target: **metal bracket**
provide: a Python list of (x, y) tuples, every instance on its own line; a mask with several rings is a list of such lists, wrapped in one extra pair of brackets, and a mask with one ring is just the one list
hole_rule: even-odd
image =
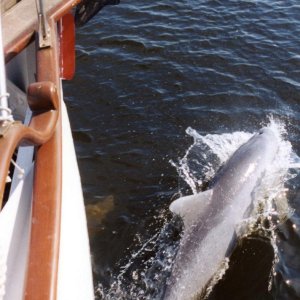
[(47, 20), (45, 13), (43, 4), (43, 0), (36, 0), (37, 11), (38, 15), (38, 27), (39, 43), (39, 47), (42, 48), (50, 47), (51, 46), (50, 27)]

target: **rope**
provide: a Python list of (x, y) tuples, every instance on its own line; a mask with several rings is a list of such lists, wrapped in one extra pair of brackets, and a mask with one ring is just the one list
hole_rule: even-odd
[[(1, 106), (0, 104), (0, 121), (13, 121), (12, 110), (5, 106)], [(9, 93), (5, 93), (0, 95), (0, 101), (3, 98), (8, 98), (10, 96)], [(7, 115), (3, 114), (3, 112), (6, 112)]]
[(8, 98), (10, 95), (10, 94), (6, 92), (7, 93), (5, 93), (1, 95), (0, 94), (0, 98), (6, 98), (4, 97)]
[(10, 109), (6, 107), (0, 106), (0, 112), (4, 111), (8, 114), (6, 116), (0, 115), (0, 121), (13, 121), (13, 118), (11, 109)]
[(18, 178), (21, 179), (22, 179), (25, 173), (25, 170), (18, 165), (12, 158), (11, 161), (11, 162), (18, 171)]

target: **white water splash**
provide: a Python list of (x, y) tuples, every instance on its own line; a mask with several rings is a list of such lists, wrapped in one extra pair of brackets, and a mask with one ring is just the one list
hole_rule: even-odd
[(225, 133), (220, 135), (216, 134), (201, 135), (195, 130), (188, 126), (186, 133), (195, 139), (193, 143), (188, 149), (182, 160), (181, 158), (178, 163), (171, 161), (171, 164), (176, 167), (179, 175), (189, 186), (194, 194), (196, 194), (202, 186), (204, 182), (212, 178), (218, 169), (234, 152), (238, 148), (248, 140), (250, 139), (253, 134), (251, 133), (243, 132)]
[[(276, 159), (266, 171), (263, 177), (257, 186), (253, 194), (254, 203), (250, 217), (237, 224), (237, 233), (241, 236), (245, 237), (255, 232), (269, 239), (274, 251), (274, 257), (273, 266), (270, 278), (270, 288), (272, 280), (272, 274), (275, 274), (275, 267), (279, 260), (278, 256), (276, 228), (293, 213), (292, 209), (288, 206), (286, 183), (297, 175), (300, 164), (300, 158), (293, 152), (291, 143), (284, 138), (287, 134), (284, 124), (270, 117), (267, 125), (275, 134), (280, 141)], [(176, 168), (181, 179), (185, 181), (189, 186), (194, 194), (200, 191), (205, 183), (209, 181), (215, 174), (221, 165), (226, 162), (229, 158), (239, 147), (250, 139), (254, 133), (246, 132), (235, 132), (233, 133), (200, 135), (195, 129), (188, 128), (186, 132), (193, 137), (194, 141), (187, 151), (183, 158), (178, 161), (178, 163), (171, 162)], [(207, 296), (218, 280), (213, 280), (207, 288)], [(220, 268), (219, 274), (224, 274), (226, 268)], [(217, 273), (214, 278), (219, 278)], [(201, 176), (197, 175), (201, 172)]]
[(161, 299), (165, 286), (165, 282), (171, 271), (173, 260), (176, 254), (177, 248), (179, 241), (179, 234), (176, 242), (171, 236), (180, 231), (181, 224), (181, 220), (178, 218), (165, 223), (162, 229), (156, 234), (145, 242), (141, 243), (140, 248), (132, 253), (125, 264), (120, 268), (121, 270), (119, 274), (112, 279), (111, 287), (105, 288), (100, 282), (96, 288), (95, 294), (102, 299), (109, 300), (120, 299), (133, 299), (148, 300)]
[[(298, 168), (300, 164), (300, 159), (293, 151), (290, 142), (285, 139), (287, 133), (283, 123), (270, 118), (268, 125), (280, 140), (279, 148), (276, 159), (270, 168), (266, 172), (260, 183), (254, 192), (254, 201), (251, 215), (237, 226), (237, 231), (244, 236), (250, 235), (253, 231), (258, 232), (265, 237), (269, 238), (274, 250), (275, 255), (272, 272), (270, 276), (270, 287), (272, 275), (275, 271), (275, 267), (279, 259), (275, 231), (277, 225), (291, 214), (291, 210), (288, 205), (286, 182), (297, 175), (297, 171), (291, 172), (291, 168)], [(166, 278), (170, 272), (177, 248), (173, 241), (168, 237), (170, 223), (166, 223), (162, 230), (141, 245), (139, 250), (135, 251), (121, 269), (120, 273), (114, 278), (109, 289), (105, 289), (100, 283), (96, 290), (96, 294), (102, 299), (160, 299)], [(171, 162), (176, 168), (181, 179), (185, 181), (191, 189), (193, 193), (197, 193), (214, 176), (217, 171), (239, 147), (250, 139), (254, 133), (250, 132), (241, 132), (201, 135), (195, 130), (189, 127), (186, 131), (194, 140), (192, 145), (188, 148), (183, 158), (179, 159), (177, 163)], [(214, 286), (224, 275), (228, 267), (229, 259), (226, 264), (222, 267), (207, 287), (206, 296), (211, 292)], [(148, 258), (144, 259), (146, 253), (151, 251), (157, 253)], [(137, 260), (142, 261), (137, 268), (136, 264)]]

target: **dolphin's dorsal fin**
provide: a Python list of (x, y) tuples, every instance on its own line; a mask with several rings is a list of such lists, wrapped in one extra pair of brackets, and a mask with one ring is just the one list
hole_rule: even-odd
[(213, 190), (211, 189), (206, 191), (196, 194), (188, 196), (182, 197), (172, 202), (169, 208), (172, 212), (178, 215), (183, 219), (185, 228), (186, 229), (192, 225), (203, 216), (208, 206), (210, 205), (213, 192)]

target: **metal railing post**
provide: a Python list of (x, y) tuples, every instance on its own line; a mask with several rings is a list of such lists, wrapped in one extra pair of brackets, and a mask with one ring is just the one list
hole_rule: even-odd
[(8, 98), (9, 94), (7, 93), (6, 82), (6, 75), (5, 66), (4, 55), (3, 42), (2, 31), (1, 8), (0, 11), (0, 121), (10, 121), (14, 120), (12, 118), (11, 111), (8, 106)]

